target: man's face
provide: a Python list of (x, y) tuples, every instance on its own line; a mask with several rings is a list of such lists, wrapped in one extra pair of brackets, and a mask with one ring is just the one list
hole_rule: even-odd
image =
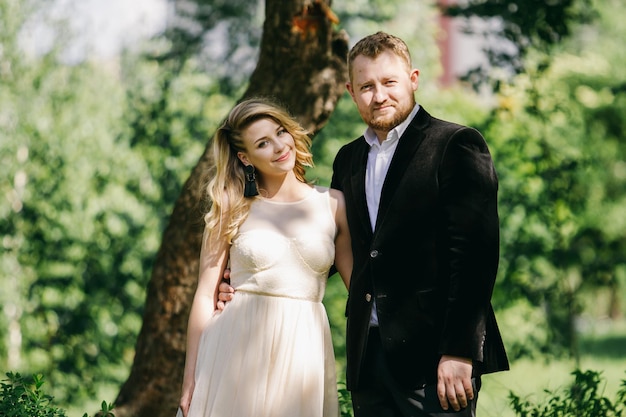
[(360, 55), (356, 57), (352, 63), (352, 80), (346, 86), (354, 101), (362, 118), (376, 133), (380, 141), (385, 139), (388, 132), (406, 119), (415, 105), (414, 93), (417, 89), (419, 73), (418, 69), (409, 69), (402, 59), (389, 51), (385, 51), (374, 59)]

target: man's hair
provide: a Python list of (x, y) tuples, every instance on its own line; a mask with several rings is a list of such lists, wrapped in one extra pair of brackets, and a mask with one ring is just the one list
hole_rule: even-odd
[(385, 51), (390, 51), (403, 60), (407, 66), (407, 70), (412, 68), (410, 52), (407, 45), (403, 40), (395, 36), (380, 31), (367, 36), (358, 41), (351, 49), (348, 56), (348, 74), (351, 82), (352, 80), (352, 68), (353, 62), (357, 56), (362, 55), (369, 58), (375, 58)]

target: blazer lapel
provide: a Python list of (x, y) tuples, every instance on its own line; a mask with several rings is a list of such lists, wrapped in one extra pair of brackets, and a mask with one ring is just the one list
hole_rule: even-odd
[(354, 153), (352, 162), (353, 169), (351, 173), (351, 178), (350, 182), (351, 186), (352, 197), (355, 202), (356, 212), (359, 219), (359, 223), (363, 228), (366, 234), (371, 236), (372, 232), (367, 205), (365, 187), (365, 178), (369, 146), (363, 137), (360, 138), (361, 144)]
[(385, 217), (388, 208), (407, 168), (416, 152), (424, 139), (424, 129), (429, 123), (431, 117), (422, 106), (419, 110), (416, 115), (400, 138), (383, 185), (376, 225), (377, 229)]

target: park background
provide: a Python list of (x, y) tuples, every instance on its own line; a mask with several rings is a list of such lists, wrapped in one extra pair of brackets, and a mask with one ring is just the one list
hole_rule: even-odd
[[(207, 144), (219, 122), (242, 96), (250, 93), (254, 69), (265, 50), (260, 46), (267, 9), (263, 1), (154, 1), (148, 8), (162, 17), (129, 22), (130, 8), (106, 9), (117, 3), (0, 0), (0, 315), (0, 371), (44, 374), (47, 391), (73, 417), (98, 410), (101, 402), (134, 403), (127, 393), (142, 392), (168, 416), (176, 408), (184, 350), (184, 318), (193, 289), (193, 266), (169, 246), (172, 230), (189, 230), (176, 215), (204, 153)], [(444, 19), (434, 1), (335, 0), (330, 12), (315, 1), (266, 1), (279, 9), (318, 7), (327, 19), (338, 18), (329, 31), (348, 37), (349, 46), (365, 35), (381, 29), (400, 36), (408, 42), (415, 66), (421, 70), (417, 100), (436, 116), (478, 128), (487, 139), (500, 178), (501, 262), (493, 302), (513, 369), (484, 377), (479, 404), (480, 416), (513, 416), (508, 399), (509, 392), (537, 401), (570, 382), (575, 369), (601, 371), (603, 392), (612, 397), (626, 377), (626, 148), (626, 91), (625, 6), (621, 0), (521, 1), (488, 1), (449, 12), (457, 18)], [(348, 95), (340, 93), (322, 112), (312, 104), (294, 103), (314, 133), (315, 166), (307, 175), (324, 186), (329, 184), (332, 159), (339, 147), (362, 133), (364, 127)], [(331, 323), (340, 380), (345, 366), (344, 314), (346, 291), (337, 277), (330, 278), (325, 301)], [(127, 23), (117, 37), (100, 44), (105, 28), (84, 17), (106, 11), (109, 21)], [(150, 331), (163, 333), (167, 343), (150, 343), (153, 354), (139, 342)], [(148, 306), (177, 313), (173, 320), (152, 320)], [(147, 380), (170, 388), (164, 397), (141, 383)], [(197, 256), (193, 240), (185, 248), (185, 257)], [(464, 24), (481, 33), (462, 35)], [(197, 228), (198, 217), (181, 218)], [(152, 354), (158, 359), (147, 365), (141, 361)], [(307, 104), (317, 117), (305, 119)], [(288, 60), (273, 65), (290, 66)]]

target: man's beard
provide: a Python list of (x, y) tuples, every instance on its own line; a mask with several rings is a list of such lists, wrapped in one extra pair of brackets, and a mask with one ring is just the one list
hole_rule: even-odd
[(390, 119), (384, 118), (370, 119), (368, 125), (372, 130), (384, 131), (388, 132), (396, 127), (403, 122), (404, 122), (411, 112), (416, 102), (412, 102), (411, 105), (404, 108), (399, 108), (399, 111)]

